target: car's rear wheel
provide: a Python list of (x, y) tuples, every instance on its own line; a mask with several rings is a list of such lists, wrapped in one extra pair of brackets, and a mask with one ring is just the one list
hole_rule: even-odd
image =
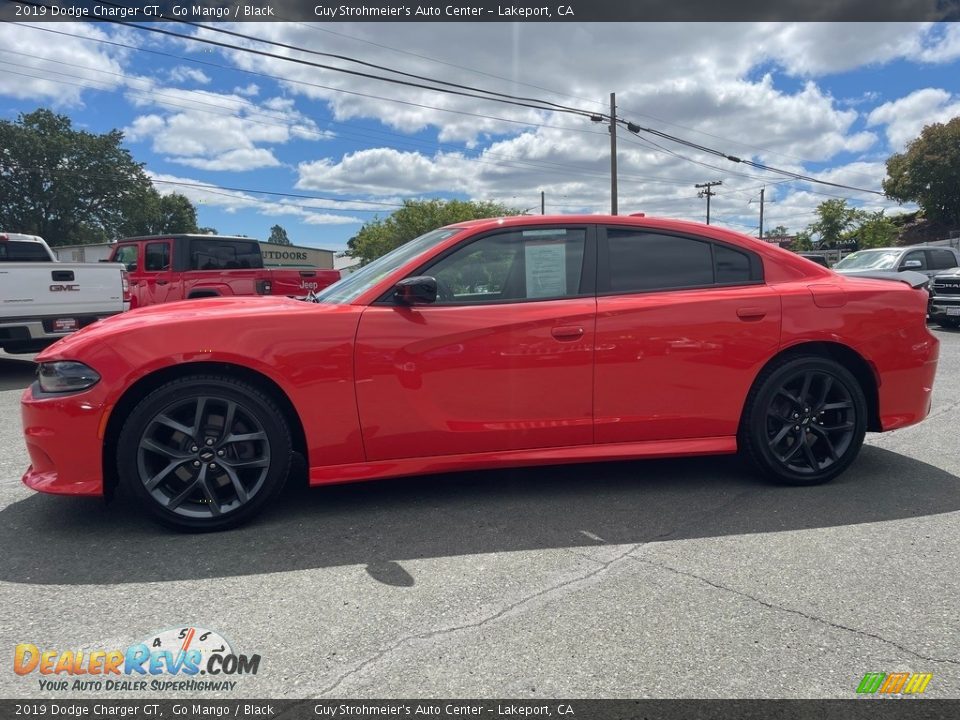
[(864, 392), (856, 378), (843, 366), (829, 359), (808, 356), (786, 360), (766, 369), (756, 381), (748, 398), (738, 440), (742, 452), (763, 475), (778, 482), (794, 485), (813, 485), (827, 482), (844, 471), (856, 458), (865, 436), (867, 407)]
[(192, 376), (169, 382), (147, 395), (128, 416), (118, 440), (117, 459), (119, 476), (145, 509), (161, 522), (181, 530), (206, 531), (225, 529), (249, 520), (281, 489), (288, 473), (291, 451), (290, 433), (286, 420), (270, 398), (253, 385), (224, 376)]

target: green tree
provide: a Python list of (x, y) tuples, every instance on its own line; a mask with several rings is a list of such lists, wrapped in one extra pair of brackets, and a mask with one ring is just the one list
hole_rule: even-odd
[(788, 228), (782, 225), (778, 225), (765, 233), (765, 237), (773, 239), (778, 238), (784, 238), (789, 236)]
[(269, 243), (281, 245), (291, 245), (291, 242), (288, 237), (286, 230), (281, 225), (275, 225), (271, 227), (270, 235), (267, 241)]
[(794, 240), (790, 246), (790, 250), (797, 252), (808, 252), (814, 250), (811, 233), (809, 231), (805, 230), (797, 233)]
[(881, 210), (873, 213), (864, 213), (861, 225), (849, 234), (851, 238), (856, 240), (859, 249), (886, 247), (894, 245), (899, 233), (898, 228), (890, 218), (885, 217), (885, 211)]
[(178, 193), (160, 195), (154, 188), (148, 188), (140, 195), (131, 199), (124, 211), (124, 219), (117, 232), (121, 236), (151, 235), (169, 233), (199, 233), (196, 209), (187, 197)]
[(863, 216), (861, 211), (855, 208), (848, 207), (844, 199), (831, 199), (820, 203), (816, 210), (818, 219), (808, 227), (811, 233), (819, 235), (819, 246), (828, 248), (836, 246), (847, 232), (857, 226)]
[(376, 218), (364, 224), (356, 235), (348, 241), (348, 254), (365, 264), (418, 236), (442, 226), (467, 220), (517, 215), (519, 211), (501, 204), (487, 201), (435, 200), (405, 200), (402, 207), (387, 218)]
[(106, 241), (119, 235), (127, 220), (126, 214), (140, 202), (148, 200), (152, 186), (143, 169), (121, 145), (123, 135), (118, 129), (102, 134), (74, 130), (68, 117), (43, 109), (27, 114), (21, 114), (16, 121), (0, 120), (0, 229), (41, 235), (52, 245)]
[(925, 127), (918, 138), (909, 143), (905, 152), (892, 155), (886, 162), (887, 177), (883, 182), (883, 190), (890, 197), (901, 202), (916, 201), (928, 220), (952, 224), (960, 224), (960, 115), (945, 123), (936, 123)]

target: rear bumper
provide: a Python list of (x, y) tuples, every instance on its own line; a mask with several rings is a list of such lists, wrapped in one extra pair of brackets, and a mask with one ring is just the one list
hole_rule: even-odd
[(73, 315), (68, 312), (58, 315), (20, 319), (10, 318), (0, 318), (0, 346), (7, 344), (40, 345), (49, 344), (76, 331), (77, 330), (55, 331), (52, 325), (54, 321), (62, 319), (71, 319), (76, 321), (77, 329), (81, 329), (90, 325), (97, 321), (118, 313), (84, 314)]
[(927, 332), (930, 337), (926, 359), (914, 366), (886, 370), (882, 375), (878, 390), (881, 426), (883, 431), (889, 431), (915, 424), (923, 420), (929, 413), (932, 401), (932, 393), (939, 355), (939, 341)]
[(34, 397), (34, 387), (26, 389), (21, 397), (21, 414), (25, 441), (31, 464), (22, 478), (24, 484), (34, 490), (47, 493), (79, 496), (98, 496), (103, 494), (101, 426), (109, 409), (98, 399), (99, 393), (96, 386), (89, 391), (62, 397)]

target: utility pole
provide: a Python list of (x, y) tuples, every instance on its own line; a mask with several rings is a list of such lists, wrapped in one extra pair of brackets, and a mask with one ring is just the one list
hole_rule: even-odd
[(617, 164), (616, 105), (615, 93), (610, 93), (610, 112), (609, 125), (611, 152), (611, 215), (618, 215), (618, 210)]
[(712, 187), (722, 185), (722, 181), (712, 181), (701, 184), (696, 184), (695, 188), (699, 189), (703, 188), (698, 194), (699, 199), (700, 198), (706, 197), (707, 201), (706, 220), (706, 224), (710, 225), (710, 198), (717, 194), (711, 190)]
[(764, 207), (764, 203), (765, 187), (761, 188), (760, 195), (760, 208), (759, 231), (759, 239), (763, 240), (763, 225)]
[(545, 215), (545, 191), (541, 191), (541, 215)]

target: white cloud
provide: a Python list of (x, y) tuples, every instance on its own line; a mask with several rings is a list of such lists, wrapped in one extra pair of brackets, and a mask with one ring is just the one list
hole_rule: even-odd
[(897, 150), (902, 150), (906, 144), (917, 137), (925, 126), (939, 122), (945, 122), (960, 115), (960, 96), (954, 95), (945, 90), (936, 88), (925, 88), (913, 92), (906, 96), (879, 106), (869, 114), (867, 122), (869, 126), (885, 125), (887, 137), (891, 146)]
[(123, 85), (123, 71), (129, 52), (123, 49), (87, 41), (82, 38), (109, 39), (117, 36), (92, 23), (55, 23), (53, 28), (81, 36), (78, 38), (52, 34), (43, 30), (12, 23), (0, 23), (0, 94), (16, 98), (50, 103), (56, 106), (74, 106), (82, 104), (82, 95), (91, 88), (99, 90), (115, 90)]
[(231, 214), (247, 210), (251, 210), (268, 217), (291, 217), (310, 225), (331, 225), (354, 224), (362, 222), (360, 218), (350, 215), (342, 215), (324, 211), (328, 209), (342, 209), (348, 213), (350, 208), (339, 208), (336, 203), (319, 200), (266, 200), (246, 192), (221, 189), (216, 186), (193, 179), (148, 172), (158, 192), (162, 194), (178, 193), (184, 195), (200, 208), (214, 207)]
[(142, 107), (158, 106), (159, 111), (139, 116), (124, 130), (131, 141), (151, 141), (153, 150), (173, 162), (200, 169), (223, 171), (244, 171), (281, 165), (271, 150), (262, 146), (284, 144), (294, 139), (319, 140), (331, 137), (331, 133), (320, 130), (314, 121), (297, 111), (292, 100), (284, 98), (270, 98), (258, 104), (240, 95), (157, 87), (148, 78), (139, 78), (136, 83), (131, 81), (128, 97), (134, 105)]
[(180, 65), (167, 72), (168, 79), (172, 82), (191, 82), (203, 85), (207, 85), (211, 82), (211, 78), (200, 69)]

